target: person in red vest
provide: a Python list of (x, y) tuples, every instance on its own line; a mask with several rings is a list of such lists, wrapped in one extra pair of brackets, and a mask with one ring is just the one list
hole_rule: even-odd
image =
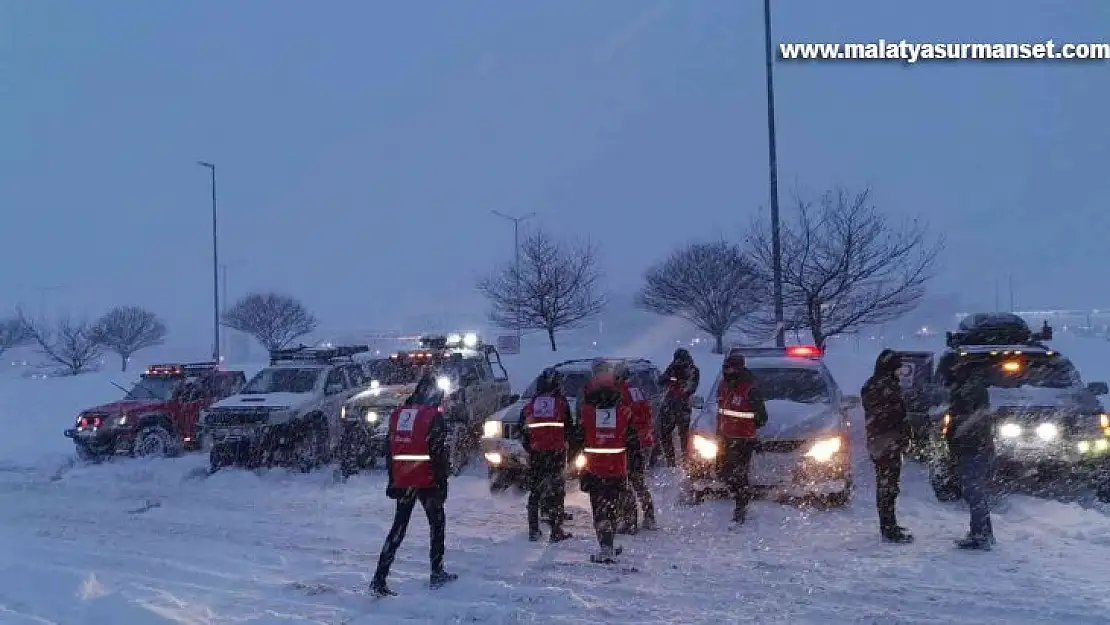
[(578, 422), (584, 441), (585, 468), (580, 478), (581, 489), (589, 495), (600, 551), (590, 557), (596, 563), (613, 563), (622, 550), (613, 543), (621, 511), (622, 497), (627, 487), (629, 449), (638, 450), (638, 438), (632, 423), (633, 407), (624, 397), (612, 364), (601, 359), (593, 363), (593, 375), (584, 388), (578, 403)]
[(387, 577), (397, 551), (404, 539), (415, 505), (418, 500), (426, 513), (431, 533), (430, 561), (431, 565), (430, 585), (435, 588), (458, 578), (456, 574), (445, 572), (444, 565), (446, 518), (445, 505), (450, 464), (446, 442), (446, 424), (440, 408), (443, 393), (436, 388), (434, 377), (426, 373), (421, 379), (412, 395), (390, 415), (387, 458), (388, 476), (387, 497), (396, 500), (396, 509), (393, 523), (382, 550), (370, 589), (377, 596), (391, 596), (397, 594), (387, 585)]
[[(638, 440), (637, 450), (629, 449), (629, 466), (628, 483), (623, 506), (623, 520), (619, 525), (618, 533), (636, 534), (639, 529), (652, 530), (656, 529), (655, 510), (651, 492), (648, 486), (646, 472), (654, 442), (654, 430), (652, 406), (640, 389), (630, 384), (630, 375), (626, 364), (620, 363), (614, 368), (622, 394), (622, 399), (632, 407), (632, 426), (636, 432)], [(637, 498), (644, 515), (642, 525), (638, 519)]]
[(742, 354), (733, 352), (726, 357), (722, 366), (722, 379), (718, 387), (717, 400), (716, 431), (721, 447), (718, 463), (718, 476), (731, 489), (735, 503), (733, 524), (742, 524), (746, 518), (746, 510), (751, 498), (749, 486), (749, 472), (752, 456), (757, 446), (757, 430), (767, 423), (766, 407)]
[(567, 400), (561, 390), (562, 377), (554, 368), (544, 369), (537, 380), (534, 396), (526, 403), (521, 412), (522, 446), (528, 454), (528, 472), (529, 494), (527, 504), (527, 516), (529, 540), (536, 541), (540, 538), (539, 520), (541, 503), (550, 516), (551, 530), (549, 537), (550, 542), (560, 542), (573, 536), (562, 529), (564, 518), (565, 480), (564, 476), (569, 439), (575, 434), (573, 418)]

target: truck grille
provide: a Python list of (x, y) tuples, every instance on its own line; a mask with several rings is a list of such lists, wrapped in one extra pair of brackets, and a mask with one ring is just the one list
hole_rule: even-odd
[(269, 413), (269, 409), (265, 408), (252, 408), (248, 409), (227, 409), (209, 412), (206, 417), (205, 422), (206, 425), (228, 425), (232, 426), (256, 424), (265, 422), (268, 418)]
[(519, 423), (503, 423), (502, 427), (503, 429), (503, 438), (517, 440), (521, 439), (521, 431)]

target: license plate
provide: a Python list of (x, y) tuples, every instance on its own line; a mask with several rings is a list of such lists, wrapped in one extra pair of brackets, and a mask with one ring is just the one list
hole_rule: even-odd
[(750, 472), (750, 479), (753, 484), (764, 484), (769, 485), (791, 483), (793, 479), (794, 471), (797, 464), (797, 459), (794, 454), (765, 452), (754, 454)]
[(78, 430), (76, 433), (77, 437), (82, 438), (91, 438), (96, 435), (96, 430)]

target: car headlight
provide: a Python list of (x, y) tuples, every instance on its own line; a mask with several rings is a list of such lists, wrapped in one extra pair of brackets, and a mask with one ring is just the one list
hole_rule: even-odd
[(502, 437), (503, 431), (503, 425), (501, 421), (492, 420), (484, 421), (483, 428), (483, 438), (498, 438)]
[(999, 427), (999, 434), (1004, 437), (1009, 438), (1016, 438), (1022, 435), (1022, 428), (1018, 424), (1012, 423), (1006, 423)]
[(501, 464), (503, 459), (500, 453), (494, 452), (488, 452), (483, 455), (488, 463), (495, 466)]
[(579, 470), (584, 469), (586, 465), (586, 458), (584, 454), (578, 454), (575, 459), (574, 464), (575, 468)]
[(127, 425), (128, 421), (128, 415), (123, 415), (113, 419), (113, 424), (117, 426), (123, 426)]
[(701, 435), (694, 435), (692, 441), (694, 449), (699, 456), (705, 459), (712, 459), (716, 457), (719, 449), (717, 443)]
[(827, 462), (832, 459), (834, 455), (840, 451), (842, 444), (840, 437), (834, 437), (816, 441), (805, 454), (805, 457), (821, 462)]
[(1037, 426), (1036, 431), (1037, 436), (1041, 439), (1047, 441), (1055, 439), (1059, 433), (1058, 427), (1052, 423), (1043, 423)]
[(341, 419), (345, 419), (349, 418), (349, 411), (348, 406), (344, 405), (341, 409), (340, 415)]
[(376, 411), (370, 410), (365, 413), (365, 420), (369, 423), (373, 424), (378, 422), (380, 417)]
[(439, 376), (436, 380), (436, 387), (445, 393), (450, 393), (452, 386), (451, 379), (446, 376)]

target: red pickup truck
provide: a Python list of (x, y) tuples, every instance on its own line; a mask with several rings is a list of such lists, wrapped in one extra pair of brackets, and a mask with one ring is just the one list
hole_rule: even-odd
[(184, 451), (200, 448), (196, 433), (200, 412), (217, 401), (235, 394), (246, 384), (244, 371), (219, 370), (216, 363), (191, 363), (154, 365), (148, 368), (121, 400), (83, 410), (77, 417), (75, 427), (65, 430), (64, 435), (73, 440), (79, 457), (85, 460), (97, 460), (116, 455), (155, 456), (174, 456)]

